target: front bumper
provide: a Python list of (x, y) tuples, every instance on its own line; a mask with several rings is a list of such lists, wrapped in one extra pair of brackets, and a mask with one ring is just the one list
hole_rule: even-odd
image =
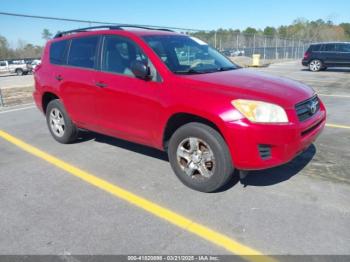
[[(326, 120), (326, 112), (323, 104), (319, 111), (312, 117), (304, 122), (300, 122), (296, 119), (287, 124), (254, 124), (245, 119), (232, 122), (226, 123), (225, 138), (230, 150), (233, 163), (236, 168), (243, 170), (256, 170), (269, 168), (281, 165), (290, 161), (310, 146), (315, 140), (324, 128)], [(263, 157), (258, 148), (262, 146), (270, 148), (270, 157)]]

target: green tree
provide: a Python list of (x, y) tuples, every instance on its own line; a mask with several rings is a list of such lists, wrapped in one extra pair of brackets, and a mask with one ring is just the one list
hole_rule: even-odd
[(2, 59), (6, 59), (11, 57), (11, 51), (9, 47), (9, 45), (7, 39), (3, 36), (0, 35), (0, 60)]
[(288, 27), (286, 26), (280, 26), (279, 28), (278, 26), (277, 33), (280, 37), (282, 37), (286, 38), (288, 35)]
[(52, 34), (49, 30), (45, 28), (44, 30), (43, 28), (42, 37), (43, 39), (47, 41), (47, 40), (51, 39), (52, 35)]
[(258, 32), (255, 28), (249, 27), (248, 27), (242, 32), (245, 34), (250, 34), (251, 35), (259, 33)]
[(348, 39), (350, 39), (350, 23), (342, 23), (338, 25), (342, 28), (343, 28), (345, 35), (347, 38)]
[(266, 27), (265, 28), (263, 32), (263, 34), (269, 36), (273, 36), (277, 34), (277, 30), (273, 27), (268, 26)]

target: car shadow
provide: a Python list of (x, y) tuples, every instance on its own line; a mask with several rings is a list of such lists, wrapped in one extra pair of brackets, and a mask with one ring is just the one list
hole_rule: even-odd
[(120, 139), (100, 134), (89, 131), (80, 131), (79, 134), (77, 141), (74, 143), (79, 143), (91, 140), (93, 140), (97, 142), (106, 144), (114, 146), (121, 148), (151, 157), (159, 159), (164, 161), (168, 161), (168, 157), (166, 153), (160, 150), (154, 148), (139, 144)]
[[(340, 72), (344, 73), (345, 72), (349, 72), (350, 74), (350, 68), (328, 68), (325, 70), (319, 71), (322, 72)], [(309, 69), (305, 68), (304, 68), (300, 70), (302, 71), (306, 71), (311, 72)]]
[[(309, 148), (288, 163), (278, 167), (257, 171), (250, 171), (246, 177), (240, 180), (239, 170), (234, 170), (235, 173), (227, 184), (216, 192), (223, 192), (230, 189), (240, 182), (244, 187), (251, 186), (256, 186), (260, 187), (265, 186), (269, 186), (283, 182), (298, 174), (313, 158), (316, 153), (316, 148), (312, 143)], [(91, 140), (121, 148), (151, 157), (164, 161), (169, 161), (166, 153), (157, 149), (112, 137), (92, 132), (85, 131), (81, 131), (77, 140), (75, 143), (79, 143)]]
[(2, 74), (4, 75), (0, 75), (0, 78), (11, 77), (12, 76), (16, 76), (16, 74)]
[(312, 160), (316, 153), (316, 148), (312, 143), (309, 148), (289, 162), (281, 166), (264, 170), (256, 171), (251, 171), (245, 178), (240, 181), (245, 186), (268, 186), (276, 184), (288, 180), (292, 177), (296, 175)]

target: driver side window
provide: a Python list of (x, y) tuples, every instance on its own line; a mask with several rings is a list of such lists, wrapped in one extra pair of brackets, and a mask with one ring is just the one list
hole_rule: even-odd
[(102, 61), (101, 70), (104, 71), (109, 72), (135, 77), (131, 69), (131, 66), (134, 61), (139, 61), (143, 62), (150, 67), (151, 71), (152, 80), (156, 78), (157, 73), (154, 66), (148, 58), (138, 46), (138, 45), (133, 42), (125, 37), (113, 36), (105, 36), (103, 43), (102, 54)]

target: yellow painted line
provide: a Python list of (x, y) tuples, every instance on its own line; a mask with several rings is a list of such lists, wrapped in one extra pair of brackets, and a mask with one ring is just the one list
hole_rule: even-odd
[(262, 253), (235, 240), (225, 235), (196, 222), (153, 202), (128, 191), (116, 185), (95, 176), (61, 160), (5, 132), (0, 129), (0, 137), (27, 152), (46, 161), (51, 164), (88, 183), (104, 191), (109, 193), (134, 205), (187, 231), (192, 233), (237, 255), (248, 261), (262, 261), (267, 262), (278, 261), (273, 258), (268, 256), (264, 256)]
[(348, 95), (336, 95), (322, 94), (318, 94), (319, 96), (332, 97), (348, 98), (350, 98), (350, 96)]
[(326, 126), (328, 127), (337, 128), (350, 129), (350, 126), (344, 125), (332, 124), (328, 124), (327, 122)]

